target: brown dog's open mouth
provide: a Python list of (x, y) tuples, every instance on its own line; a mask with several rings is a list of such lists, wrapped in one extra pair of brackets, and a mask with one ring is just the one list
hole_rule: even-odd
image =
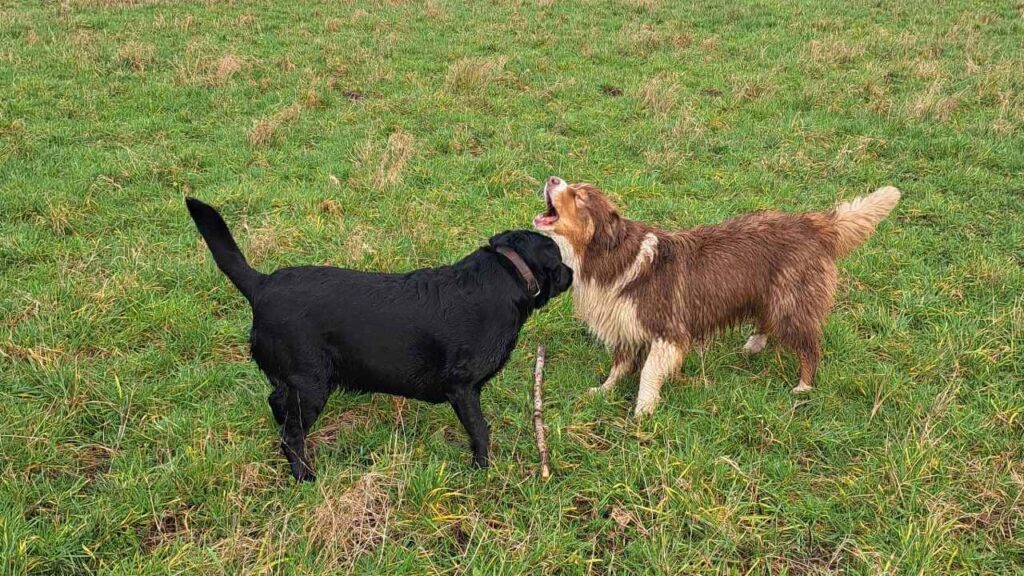
[(552, 226), (559, 218), (558, 214), (552, 202), (550, 194), (546, 188), (543, 193), (547, 206), (547, 210), (543, 213), (536, 216), (533, 221), (534, 226), (538, 228), (543, 228)]

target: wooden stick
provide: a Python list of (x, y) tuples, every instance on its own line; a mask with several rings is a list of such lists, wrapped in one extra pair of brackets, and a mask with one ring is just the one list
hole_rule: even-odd
[(545, 436), (545, 426), (543, 421), (542, 408), (543, 407), (541, 390), (543, 379), (543, 370), (545, 362), (545, 347), (541, 344), (537, 349), (536, 364), (534, 374), (534, 403), (533, 418), (536, 440), (540, 455), (541, 463), (541, 478), (547, 480), (550, 476), (550, 471), (549, 458)]

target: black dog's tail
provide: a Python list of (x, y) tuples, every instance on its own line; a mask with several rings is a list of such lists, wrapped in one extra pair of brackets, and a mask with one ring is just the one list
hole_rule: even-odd
[(205, 240), (218, 267), (247, 299), (252, 302), (254, 292), (265, 276), (250, 266), (234, 240), (224, 220), (214, 208), (194, 198), (190, 197), (186, 199), (187, 208), (199, 231)]

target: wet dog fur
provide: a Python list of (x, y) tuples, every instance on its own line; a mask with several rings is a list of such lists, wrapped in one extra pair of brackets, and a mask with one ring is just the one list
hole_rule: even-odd
[[(309, 482), (315, 479), (304, 441), (334, 389), (362, 392), (380, 392), (437, 403), (449, 402), (469, 435), (474, 465), (488, 465), (489, 426), (480, 410), (481, 387), (504, 366), (517, 342), (518, 332), (531, 314), (572, 285), (572, 271), (562, 263), (557, 245), (550, 238), (532, 231), (512, 231), (496, 235), (484, 246), (452, 265), (400, 274), (371, 273), (323, 266), (287, 267), (266, 275), (249, 266), (219, 212), (191, 197), (186, 204), (216, 263), (250, 303), (253, 314), (250, 342), (252, 357), (274, 387), (268, 400), (281, 434), (281, 448), (296, 479)], [(536, 288), (530, 285), (510, 258), (498, 250), (513, 250), (536, 278)]]
[(548, 209), (534, 219), (534, 228), (554, 238), (575, 275), (573, 294), (576, 313), (608, 348), (614, 361), (609, 375), (596, 392), (609, 390), (624, 376), (640, 369), (639, 393), (634, 413), (639, 416), (652, 412), (659, 401), (662, 383), (677, 372), (691, 348), (726, 327), (751, 320), (757, 328), (744, 347), (744, 353), (761, 352), (770, 336), (797, 354), (800, 365), (799, 383), (791, 390), (795, 393), (811, 390), (820, 358), (823, 325), (833, 304), (837, 278), (836, 261), (867, 240), (900, 199), (900, 191), (889, 186), (825, 212), (797, 213), (763, 212), (736, 217), (718, 224), (671, 232), (625, 218), (601, 190), (589, 183), (570, 184), (551, 176), (543, 190)]

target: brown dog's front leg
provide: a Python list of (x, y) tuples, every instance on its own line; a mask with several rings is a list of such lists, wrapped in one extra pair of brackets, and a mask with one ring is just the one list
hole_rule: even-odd
[(642, 356), (645, 351), (639, 346), (616, 345), (610, 348), (613, 356), (613, 365), (607, 378), (602, 385), (589, 389), (589, 393), (594, 394), (599, 394), (610, 392), (621, 378), (627, 375), (634, 373), (642, 362)]

